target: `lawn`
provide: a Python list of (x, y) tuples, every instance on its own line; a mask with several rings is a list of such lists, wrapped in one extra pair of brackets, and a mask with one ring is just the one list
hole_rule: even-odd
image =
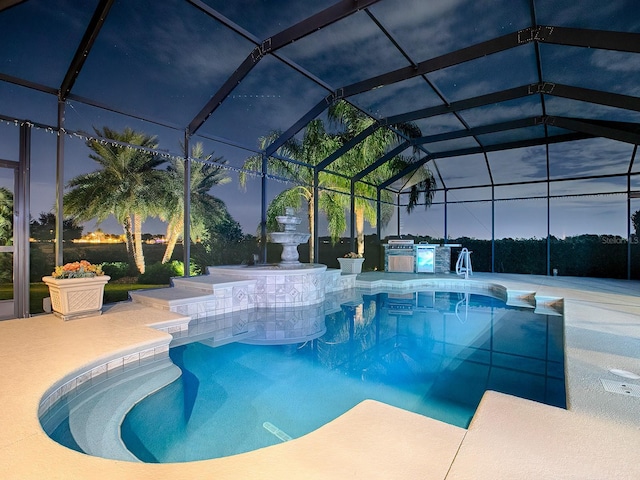
[[(165, 287), (168, 285), (150, 285), (119, 283), (109, 283), (105, 285), (104, 298), (105, 304), (128, 300), (128, 292), (132, 290), (155, 288)], [(43, 313), (42, 302), (43, 298), (48, 297), (49, 293), (48, 287), (43, 283), (39, 282), (30, 284), (30, 313), (34, 314)], [(0, 284), (0, 300), (12, 299), (13, 294), (13, 284)]]

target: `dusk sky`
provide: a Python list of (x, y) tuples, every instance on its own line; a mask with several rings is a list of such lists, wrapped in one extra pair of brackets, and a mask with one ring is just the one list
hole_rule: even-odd
[[(255, 233), (260, 217), (260, 181), (251, 180), (245, 192), (237, 185), (237, 170), (258, 145), (258, 138), (274, 130), (285, 131), (331, 91), (395, 70), (526, 28), (531, 22), (530, 1), (412, 0), (383, 0), (297, 41), (262, 59), (202, 125), (191, 142), (202, 141), (206, 150), (229, 161), (231, 182), (210, 192), (223, 200), (247, 233)], [(205, 3), (236, 25), (237, 33), (183, 0), (115, 2), (66, 101), (66, 129), (76, 132), (93, 132), (93, 127), (132, 128), (158, 136), (161, 150), (179, 156), (184, 129), (260, 41), (333, 4), (333, 0), (307, 2), (273, 1), (269, 2), (209, 0)], [(468, 155), (432, 160), (426, 164), (436, 177), (438, 188), (447, 187), (449, 237), (465, 236), (481, 238), (502, 237), (543, 238), (547, 235), (546, 198), (548, 184), (540, 182), (550, 178), (550, 234), (560, 237), (585, 233), (627, 235), (627, 171), (631, 171), (631, 190), (640, 190), (640, 161), (632, 162), (633, 145), (610, 139), (587, 139), (550, 145), (548, 155), (544, 146)], [(537, 51), (531, 42), (352, 96), (349, 100), (380, 118), (500, 91), (544, 81), (631, 96), (640, 96), (640, 56), (635, 53), (543, 43), (539, 45), (540, 73), (536, 66)], [(29, 0), (0, 14), (0, 73), (55, 89), (59, 87), (98, 1), (63, 0), (55, 10), (45, 0)], [(640, 122), (640, 112), (624, 109), (545, 94), (544, 112), (539, 95), (530, 96), (415, 120), (425, 136), (544, 115), (623, 122)], [(576, 1), (535, 0), (537, 21), (541, 25), (640, 32), (640, 5), (634, 1)], [(54, 200), (55, 164), (55, 135), (41, 128), (33, 134), (32, 217), (52, 208)], [(55, 97), (0, 80), (0, 115), (56, 126)], [(420, 156), (511, 141), (544, 137), (543, 124), (524, 128), (429, 143)], [(404, 233), (444, 236), (444, 208), (438, 204), (426, 211), (419, 206), (410, 217), (403, 210), (400, 230)], [(65, 180), (96, 168), (81, 137), (71, 134), (65, 142)], [(0, 122), (0, 159), (17, 160), (18, 128), (10, 121)], [(87, 105), (83, 98), (157, 123), (142, 121)], [(147, 233), (164, 233), (162, 222), (151, 220), (144, 225)], [(286, 184), (271, 180), (266, 194), (271, 200)], [(492, 228), (490, 183), (494, 182), (496, 200), (495, 205), (496, 223)], [(106, 221), (100, 228), (116, 234), (121, 230), (115, 221)], [(394, 217), (382, 234), (396, 234), (397, 221)], [(549, 124), (549, 136), (569, 132)], [(373, 17), (397, 42), (396, 46), (380, 30)], [(632, 200), (631, 211), (640, 210), (640, 200)], [(435, 202), (445, 200), (440, 190)], [(561, 181), (581, 177), (590, 179)]]

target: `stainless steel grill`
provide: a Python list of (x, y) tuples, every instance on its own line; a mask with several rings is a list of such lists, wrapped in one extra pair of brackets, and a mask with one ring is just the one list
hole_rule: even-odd
[(391, 272), (414, 272), (415, 256), (414, 241), (409, 239), (389, 239), (385, 249), (385, 270)]
[(394, 239), (389, 239), (387, 245), (388, 245), (388, 249), (394, 250), (405, 249), (413, 249), (414, 244), (414, 240)]

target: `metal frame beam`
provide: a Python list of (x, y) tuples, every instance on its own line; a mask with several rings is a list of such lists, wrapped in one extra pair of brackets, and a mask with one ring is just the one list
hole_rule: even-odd
[(377, 123), (374, 123), (354, 137), (333, 153), (320, 162), (316, 165), (316, 170), (320, 171), (325, 169), (329, 165), (365, 139), (376, 131), (381, 125)]
[(88, 25), (84, 35), (77, 49), (70, 65), (60, 86), (59, 100), (65, 100), (74, 84), (99, 33), (115, 0), (100, 0)]
[[(538, 26), (509, 34), (414, 65), (383, 74), (339, 89), (340, 97), (344, 98), (382, 86), (397, 82), (524, 44), (532, 41), (634, 52), (640, 52), (640, 34), (556, 27)], [(457, 102), (386, 118), (379, 123), (386, 125), (418, 119), (504, 101), (538, 93), (555, 95), (607, 105), (637, 110), (640, 106), (640, 98), (544, 82), (524, 87), (520, 87)], [(326, 160), (321, 169), (325, 167), (337, 157)], [(349, 150), (353, 145), (348, 148), (343, 148), (341, 154)]]
[(636, 33), (574, 28), (551, 26), (540, 26), (536, 28), (528, 29), (533, 37), (531, 40), (535, 40), (539, 42), (572, 46), (620, 51), (636, 53), (640, 53), (640, 34)]
[(583, 119), (579, 119), (564, 117), (557, 117), (551, 116), (547, 118), (547, 124), (597, 137), (603, 137), (619, 141), (636, 145), (640, 144), (640, 124), (623, 124), (631, 127), (635, 127), (635, 131), (620, 128), (621, 123), (617, 122), (594, 121)]
[(536, 117), (532, 117), (489, 125), (473, 128), (454, 131), (445, 133), (422, 137), (415, 139), (414, 143), (422, 145), (443, 141), (457, 139), (467, 137), (493, 133), (515, 129), (534, 126), (542, 124), (544, 120), (541, 115)]
[(30, 313), (29, 301), (30, 261), (29, 237), (31, 180), (30, 174), (31, 168), (31, 140), (32, 126), (26, 122), (20, 126), (19, 141), (19, 158), (17, 190), (14, 194), (14, 218), (18, 222), (14, 225), (15, 239), (16, 243), (14, 253), (14, 284), (18, 286), (13, 290), (17, 292), (17, 298), (14, 298), (14, 305), (15, 313), (18, 318), (27, 318)]
[(414, 163), (406, 169), (381, 184), (381, 188), (385, 188), (395, 181), (410, 173), (431, 159), (444, 158), (494, 151), (573, 140), (577, 139), (576, 134), (581, 138), (603, 137), (636, 145), (640, 144), (640, 124), (616, 122), (598, 121), (560, 117), (548, 116), (546, 117), (534, 117), (526, 119), (453, 132), (415, 139), (416, 143), (426, 144), (427, 143), (506, 130), (510, 128), (520, 128), (528, 126), (538, 125), (543, 123), (573, 131), (575, 134), (561, 135), (557, 137), (546, 137), (472, 148), (433, 153), (419, 161)]
[(439, 70), (521, 45), (518, 32), (514, 32), (493, 39), (424, 61), (417, 64), (395, 70), (343, 87), (343, 96), (347, 97), (355, 95), (383, 86), (392, 84), (418, 76), (423, 75)]
[[(64, 100), (73, 101), (110, 112), (126, 116), (133, 119), (157, 125), (177, 131), (184, 132), (184, 126), (180, 126), (176, 124), (171, 124), (167, 122), (147, 116), (143, 116), (110, 106), (101, 102), (71, 93), (70, 92)], [(57, 90), (54, 94), (58, 94)]]
[(234, 72), (213, 96), (190, 123), (187, 130), (192, 134), (196, 132), (221, 104), (224, 100), (236, 87), (265, 55), (274, 53), (279, 49), (312, 33), (375, 3), (381, 0), (360, 0), (356, 2), (352, 0), (343, 0), (329, 7), (266, 39), (251, 52)]
[(25, 2), (27, 0), (0, 0), (0, 12), (1, 12), (15, 6)]
[(339, 2), (317, 13), (274, 35), (268, 40), (271, 44), (271, 51), (274, 51), (302, 38), (312, 33), (336, 22), (376, 3), (381, 0), (340, 0)]
[(447, 158), (487, 152), (519, 148), (564, 142), (590, 138), (594, 136), (586, 133), (579, 132), (542, 138), (524, 140), (493, 145), (485, 147), (476, 147), (445, 152), (433, 153), (426, 157), (415, 162), (400, 172), (379, 185), (379, 188), (386, 188), (394, 182), (406, 175), (411, 173), (418, 168), (430, 161), (440, 158)]
[(384, 118), (379, 122), (384, 125), (408, 122), (431, 117), (443, 114), (458, 112), (464, 110), (488, 105), (516, 99), (531, 95), (537, 92), (532, 91), (530, 85), (521, 86), (489, 94), (482, 95), (459, 101), (453, 102), (448, 105), (440, 105), (417, 110)]
[(224, 99), (228, 96), (253, 68), (263, 56), (260, 47), (256, 47), (252, 52), (241, 64), (225, 82), (212, 97), (196, 116), (188, 125), (188, 132), (194, 135), (204, 123), (222, 103)]
[[(625, 173), (617, 173), (613, 174), (585, 175), (548, 179), (546, 175), (542, 179), (534, 180), (526, 180), (510, 182), (496, 182), (493, 186), (498, 187), (508, 187), (526, 185), (569, 182), (580, 180), (608, 179), (615, 178), (625, 178), (629, 176)], [(449, 191), (466, 190), (477, 188), (488, 188), (493, 187), (491, 183), (486, 183), (470, 186), (466, 185), (445, 188)], [(596, 193), (574, 194), (568, 196), (579, 196), (600, 195), (601, 193), (616, 194), (624, 194), (626, 191), (620, 190), (621, 191), (600, 192)], [(454, 203), (463, 203), (486, 202), (490, 200), (460, 200)], [(546, 198), (547, 194), (530, 197), (516, 197), (513, 199), (527, 199), (531, 198), (540, 199)], [(551, 198), (560, 198), (568, 195), (552, 195)], [(439, 188), (434, 191), (441, 191), (446, 190), (443, 188)], [(399, 192), (404, 196), (409, 192)], [(499, 199), (498, 201), (504, 201), (512, 199)], [(399, 193), (395, 191), (391, 193)], [(438, 202), (434, 202), (436, 205)]]
[(395, 83), (485, 56), (525, 44), (534, 41), (548, 43), (640, 53), (640, 34), (623, 32), (593, 30), (548, 26), (537, 26), (508, 34), (428, 60), (421, 62), (414, 66), (405, 67), (343, 87), (344, 98), (371, 90), (375, 88)]
[(431, 156), (432, 159), (447, 158), (495, 151), (499, 151), (547, 144), (578, 140), (598, 136), (582, 132), (577, 132), (568, 134), (545, 138), (530, 139), (487, 146), (488, 147), (474, 147), (463, 149), (434, 153)]
[(587, 102), (629, 110), (640, 111), (640, 98), (632, 96), (615, 93), (589, 89), (578, 87), (554, 83), (545, 83), (543, 89), (542, 93), (549, 95)]
[(371, 172), (372, 172), (383, 164), (390, 160), (411, 146), (412, 142), (408, 141), (404, 141), (399, 145), (394, 148), (385, 154), (376, 161), (364, 169), (359, 173), (353, 176), (352, 178), (354, 182), (358, 181), (364, 177)]
[(304, 115), (287, 130), (269, 145), (265, 148), (265, 153), (268, 157), (273, 155), (276, 151), (290, 139), (292, 138), (310, 122), (323, 112), (332, 103), (333, 95), (328, 95)]
[[(385, 125), (435, 116), (446, 113), (455, 112), (539, 93), (586, 101), (615, 107), (628, 108), (640, 111), (640, 98), (552, 83), (544, 82), (537, 84), (532, 84), (476, 97), (446, 105), (436, 106), (386, 118), (380, 121), (380, 125)], [(553, 123), (552, 117), (537, 116), (524, 119), (419, 138), (412, 140), (412, 144), (420, 145), (440, 141), (479, 135), (512, 129), (528, 127), (544, 123)], [(346, 144), (320, 164), (322, 169), (354, 146), (358, 142)], [(597, 136), (597, 125), (573, 125), (575, 128), (565, 128)], [(602, 132), (608, 131), (609, 138), (624, 141), (622, 138), (633, 138), (633, 134), (605, 130), (603, 126)], [(441, 158), (440, 155), (429, 155), (428, 158)], [(483, 152), (482, 147), (477, 147), (475, 153)], [(381, 165), (380, 159), (374, 165)], [(486, 151), (493, 151), (488, 146)], [(562, 126), (555, 122), (555, 126)], [(366, 173), (357, 178), (362, 178)]]
[[(336, 90), (334, 97), (346, 98), (375, 88), (404, 80), (524, 44), (532, 41), (634, 52), (640, 52), (640, 34), (546, 26), (538, 26), (529, 28), (456, 51), (417, 64), (380, 75)], [(537, 93), (543, 93), (624, 108), (633, 105), (632, 109), (637, 110), (640, 105), (640, 98), (555, 84), (545, 83), (529, 85), (526, 93), (519, 87), (454, 103), (450, 105), (443, 105), (391, 117), (381, 121), (382, 125), (404, 122), (446, 113), (451, 113), (481, 105), (473, 102), (487, 102), (483, 104), (495, 103)], [(301, 120), (295, 124), (293, 135), (288, 131), (289, 138), (284, 136), (281, 144), (304, 127)], [(553, 85), (559, 89), (555, 92), (546, 90), (545, 85)]]
[(190, 213), (191, 209), (191, 172), (192, 168), (191, 155), (191, 136), (185, 131), (184, 138), (184, 160), (183, 173), (184, 175), (183, 182), (183, 263), (184, 267), (183, 276), (190, 277), (191, 237), (191, 217)]
[[(640, 111), (640, 98), (618, 94), (548, 82), (535, 83), (463, 100), (446, 105), (440, 105), (388, 117), (380, 120), (376, 128), (435, 116), (443, 114), (459, 112), (464, 110), (502, 102), (537, 94), (550, 95), (609, 106)], [(413, 144), (417, 145), (444, 140), (478, 135), (500, 131), (499, 124), (493, 126), (487, 126), (418, 139), (412, 140)], [(306, 123), (317, 116), (323, 109), (322, 107), (331, 103), (331, 94), (317, 105), (276, 141), (273, 145), (277, 143), (277, 148), (303, 128)], [(324, 169), (338, 158), (363, 140), (374, 131), (373, 126), (366, 130), (321, 162), (317, 168)], [(531, 119), (503, 122), (504, 130), (535, 125), (529, 123)], [(275, 150), (270, 146), (267, 150), (268, 154)], [(429, 138), (429, 141), (420, 141)]]
[[(64, 174), (65, 160), (65, 135), (59, 134), (56, 137), (56, 176), (55, 213), (56, 217), (55, 224), (55, 245), (54, 249), (55, 265), (64, 265), (63, 251), (64, 225), (64, 206), (63, 202), (65, 186)], [(57, 128), (58, 133), (64, 131), (66, 106), (64, 101), (58, 99)]]
[(59, 92), (54, 88), (41, 84), (23, 79), (11, 75), (0, 73), (0, 81), (2, 81), (23, 87), (38, 91), (44, 93), (55, 95)]

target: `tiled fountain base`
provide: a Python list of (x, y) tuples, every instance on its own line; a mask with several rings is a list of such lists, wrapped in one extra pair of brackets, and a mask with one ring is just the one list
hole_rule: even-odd
[(252, 309), (281, 309), (312, 306), (325, 301), (326, 294), (354, 288), (356, 275), (342, 275), (340, 270), (327, 268), (323, 265), (314, 265), (298, 269), (250, 268), (237, 266), (225, 267), (208, 267), (209, 274), (195, 277), (173, 279), (173, 288), (167, 288), (130, 292), (133, 301), (148, 306), (177, 313), (195, 319)]

